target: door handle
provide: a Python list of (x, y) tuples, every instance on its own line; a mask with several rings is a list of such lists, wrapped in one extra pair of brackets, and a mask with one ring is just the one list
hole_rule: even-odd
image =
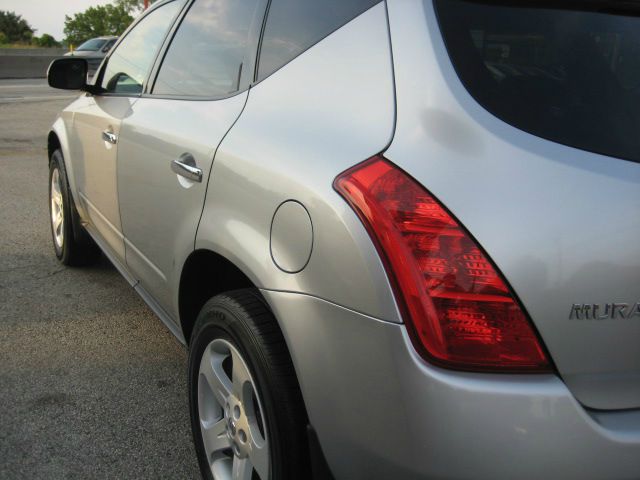
[(117, 142), (117, 135), (112, 132), (113, 131), (106, 130), (102, 132), (102, 139), (107, 142), (112, 144), (116, 144)]
[(175, 173), (188, 179), (195, 182), (201, 182), (203, 173), (201, 169), (197, 167), (194, 157), (188, 153), (183, 153), (178, 159), (171, 161), (171, 170)]

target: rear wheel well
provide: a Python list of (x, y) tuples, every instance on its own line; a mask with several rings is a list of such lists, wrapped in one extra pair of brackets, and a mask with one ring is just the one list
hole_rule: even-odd
[(197, 317), (204, 304), (215, 295), (228, 291), (246, 288), (256, 288), (252, 281), (235, 265), (223, 256), (208, 250), (196, 250), (189, 257), (185, 263), (181, 277), (179, 291), (179, 311), (181, 325), (185, 340), (189, 344), (192, 331)]
[[(257, 288), (255, 284), (233, 263), (223, 256), (208, 250), (196, 250), (189, 257), (185, 263), (181, 277), (179, 291), (179, 310), (181, 327), (188, 346), (191, 342), (191, 336), (198, 315), (206, 302), (216, 295), (229, 291), (247, 288)], [(314, 478), (331, 480), (333, 479), (312, 426), (308, 425), (309, 444), (311, 459), (311, 466)], [(299, 389), (300, 385), (296, 372), (295, 382)], [(292, 360), (290, 352), (285, 342), (288, 356)], [(307, 418), (306, 406), (303, 399), (304, 412)], [(263, 303), (268, 306), (267, 302), (262, 298)], [(280, 327), (276, 319), (277, 329)]]
[(51, 156), (55, 150), (60, 149), (61, 149), (61, 144), (57, 135), (54, 131), (50, 131), (48, 136), (47, 143), (48, 156), (48, 160), (50, 163)]

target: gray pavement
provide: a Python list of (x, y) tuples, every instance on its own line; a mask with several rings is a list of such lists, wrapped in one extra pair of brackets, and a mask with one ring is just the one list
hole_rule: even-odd
[(16, 79), (10, 80), (4, 79), (0, 79), (0, 104), (7, 103), (19, 103), (39, 101), (68, 99), (65, 104), (70, 102), (73, 98), (77, 97), (77, 93), (70, 91), (58, 90), (50, 88), (45, 79)]
[(54, 257), (48, 224), (46, 134), (58, 111), (71, 101), (73, 93), (54, 91), (38, 80), (10, 81), (2, 80), (0, 84), (0, 479), (29, 478), (39, 479), (78, 478), (198, 478), (198, 472), (190, 434), (186, 388), (186, 352), (106, 260), (90, 268), (73, 269), (61, 266)]

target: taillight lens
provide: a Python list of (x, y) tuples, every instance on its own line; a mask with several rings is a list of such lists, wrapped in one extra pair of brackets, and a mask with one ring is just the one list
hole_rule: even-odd
[(470, 370), (548, 371), (550, 367), (544, 351), (529, 321), (500, 275), (479, 246), (445, 208), (417, 182), (382, 157), (375, 157), (337, 176), (333, 186), (355, 210), (367, 228), (384, 262), (398, 301), (417, 348), (430, 360), (445, 367)]

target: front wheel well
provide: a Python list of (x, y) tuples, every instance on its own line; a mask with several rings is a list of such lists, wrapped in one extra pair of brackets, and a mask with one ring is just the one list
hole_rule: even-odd
[(194, 324), (200, 311), (206, 302), (214, 296), (227, 291), (248, 288), (256, 288), (252, 281), (234, 264), (223, 256), (208, 250), (196, 250), (189, 257), (185, 263), (180, 280), (179, 295), (179, 309), (180, 321), (185, 341), (189, 344)]

